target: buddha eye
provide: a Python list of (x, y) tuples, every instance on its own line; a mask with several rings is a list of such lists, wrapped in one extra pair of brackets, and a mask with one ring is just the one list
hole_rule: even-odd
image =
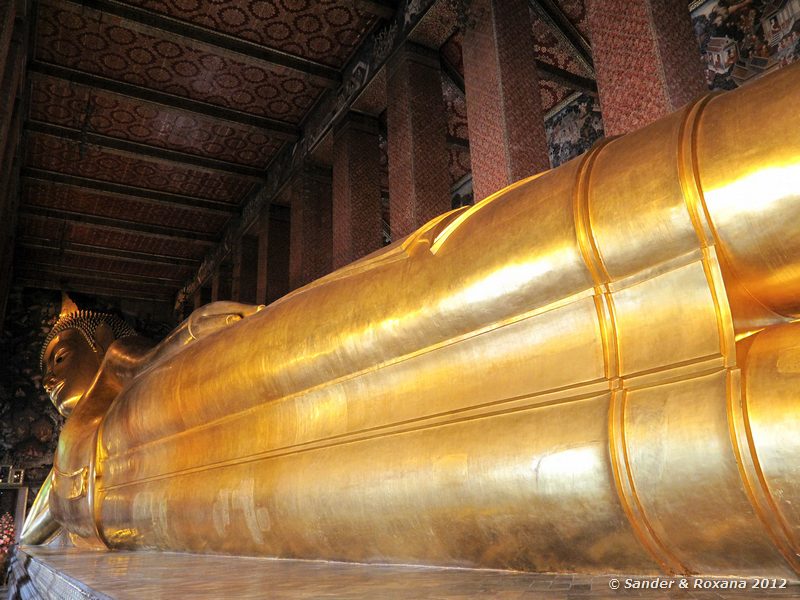
[(61, 351), (56, 354), (56, 355), (54, 359), (54, 364), (60, 364), (68, 354), (66, 351)]

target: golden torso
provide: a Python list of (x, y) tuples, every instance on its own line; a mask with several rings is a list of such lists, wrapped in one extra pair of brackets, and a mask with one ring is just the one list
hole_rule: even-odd
[(800, 130), (798, 66), (736, 92), (701, 101), (645, 129), (601, 145), (582, 158), (510, 188), (474, 206), (441, 216), (399, 243), (323, 278), (234, 325), (145, 367), (129, 380), (112, 379), (80, 403), (66, 425), (59, 448), (53, 502), (58, 519), (76, 535), (114, 547), (372, 561), (390, 561), (554, 571), (760, 573), (796, 577), (800, 523), (797, 398), (785, 391), (800, 384), (800, 368), (787, 357), (800, 347), (797, 319), (800, 314), (800, 141), (783, 133)]

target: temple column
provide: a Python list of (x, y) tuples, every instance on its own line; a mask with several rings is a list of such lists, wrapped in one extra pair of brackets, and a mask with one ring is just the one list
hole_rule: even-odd
[(199, 286), (194, 292), (192, 296), (193, 310), (196, 310), (203, 306), (202, 290), (202, 286)]
[(266, 273), (267, 277), (267, 294), (265, 303), (268, 304), (278, 299), (290, 291), (289, 280), (290, 240), (290, 211), (288, 207), (275, 204), (271, 206), (269, 213), (269, 248)]
[(290, 266), (290, 288), (296, 289), (332, 271), (332, 184), (330, 171), (319, 167), (307, 165), (295, 176), (290, 185), (291, 205)]
[(592, 49), (604, 126), (606, 135), (619, 135), (642, 127), (676, 110), (707, 90), (698, 42), (693, 29), (686, 2), (666, 2), (655, 0), (590, 0), (587, 7)]
[(539, 88), (530, 18), (530, 9), (527, 0), (473, 0), (470, 9), (475, 18), (474, 25), (465, 32), (463, 47), (464, 73), (473, 185), (476, 202), (514, 182), (550, 168), (549, 155)]
[(267, 304), (269, 242), (270, 216), (270, 203), (263, 206), (258, 219), (258, 251), (257, 264), (256, 287), (256, 304)]
[(239, 301), (244, 303), (253, 304), (257, 303), (258, 256), (259, 248), (259, 237), (256, 235), (246, 235), (242, 237), (241, 246), (241, 273), (240, 278)]
[(220, 273), (219, 266), (217, 266), (212, 275), (211, 288), (211, 302), (215, 302), (220, 300), (220, 292), (221, 278)]
[(231, 250), (232, 272), (231, 279), (230, 300), (236, 302), (240, 301), (241, 293), (242, 265), (242, 241), (240, 237), (234, 242)]
[(388, 64), (388, 104), (387, 109), (389, 190), (392, 240), (398, 240), (436, 216), (450, 210), (446, 115), (441, 86), (441, 73), (438, 53), (423, 47), (407, 43)]
[(371, 117), (351, 112), (334, 133), (333, 187), (333, 268), (339, 268), (382, 247), (380, 171), (380, 158), (377, 121)]

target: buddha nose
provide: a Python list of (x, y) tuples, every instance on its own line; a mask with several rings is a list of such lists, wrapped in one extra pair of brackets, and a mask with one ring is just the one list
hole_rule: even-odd
[(56, 384), (56, 379), (52, 373), (45, 375), (43, 382), (43, 387), (46, 392), (49, 393), (53, 390)]

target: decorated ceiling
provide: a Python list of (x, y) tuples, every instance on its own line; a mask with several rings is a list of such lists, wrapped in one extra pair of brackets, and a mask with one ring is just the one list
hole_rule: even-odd
[[(330, 162), (330, 125), (348, 108), (385, 118), (385, 81), (381, 67), (404, 38), (439, 47), (443, 73), (443, 100), (448, 110), (449, 169), (454, 190), (470, 173), (461, 48), (460, 12), (467, 3), (460, 0), (30, 0), (26, 16), (25, 114), (14, 273), (17, 286), (65, 289), (102, 296), (125, 296), (173, 304), (179, 290), (201, 272), (209, 257), (228, 251), (227, 241), (252, 211), (253, 200), (280, 186), (278, 174), (299, 154), (324, 164)], [(581, 94), (595, 93), (583, 0), (531, 0), (531, 23), (544, 107), (551, 115)]]

